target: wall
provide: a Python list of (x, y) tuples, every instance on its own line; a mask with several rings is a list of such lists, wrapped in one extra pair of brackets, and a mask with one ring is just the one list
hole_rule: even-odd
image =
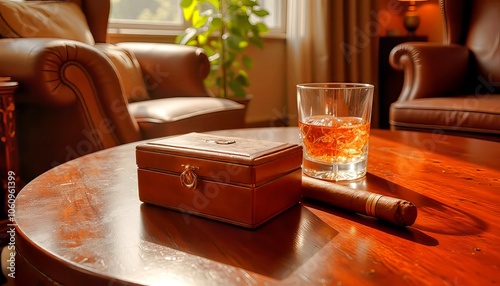
[[(281, 37), (268, 37), (264, 39), (264, 50), (250, 46), (247, 51), (254, 61), (254, 67), (249, 71), (250, 87), (246, 90), (254, 98), (250, 101), (246, 118), (247, 125), (250, 127), (255, 126), (263, 126), (263, 127), (283, 125), (282, 118), (287, 117), (284, 110), (286, 106), (285, 86), (285, 72), (286, 64), (285, 60), (286, 52), (285, 39)], [(174, 36), (128, 35), (109, 34), (108, 41), (112, 43), (121, 42), (132, 42), (136, 41), (143, 42), (159, 42), (174, 43)]]
[(247, 124), (250, 126), (264, 126), (269, 127), (283, 125), (281, 118), (287, 117), (286, 112), (286, 72), (286, 43), (285, 39), (273, 38), (264, 40), (264, 50), (254, 47), (250, 47), (248, 51), (253, 58), (254, 62), (254, 67), (249, 71), (250, 85), (248, 92), (254, 97), (250, 103), (247, 118)]
[[(443, 28), (442, 17), (439, 6), (438, 0), (430, 0), (423, 2), (417, 2), (417, 11), (420, 17), (420, 24), (416, 32), (417, 35), (427, 35), (430, 42), (441, 42), (443, 35)], [(398, 35), (403, 35), (407, 33), (403, 25), (403, 19), (407, 4), (406, 2), (401, 2), (397, 0), (379, 0), (379, 9), (380, 35), (387, 35), (387, 33), (394, 33)]]
[[(280, 119), (287, 116), (285, 109), (287, 92), (296, 92), (286, 90), (286, 39), (278, 37), (264, 38), (264, 51), (254, 47), (249, 48), (248, 52), (254, 60), (254, 67), (249, 73), (251, 85), (247, 92), (254, 97), (250, 103), (246, 119), (248, 126), (278, 126), (283, 124)], [(431, 0), (418, 3), (418, 11), (421, 17), (421, 24), (417, 31), (418, 35), (428, 35), (429, 41), (440, 42), (442, 38), (442, 20), (437, 0)], [(380, 26), (380, 35), (384, 35), (391, 30), (401, 35), (406, 33), (402, 23), (402, 19), (407, 5), (397, 0), (377, 0), (379, 4), (379, 9), (378, 13)], [(174, 42), (174, 36), (150, 36), (110, 35), (109, 42), (135, 41), (158, 42)]]

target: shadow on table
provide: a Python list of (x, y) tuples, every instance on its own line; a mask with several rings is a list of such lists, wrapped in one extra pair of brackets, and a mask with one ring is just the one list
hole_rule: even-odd
[(384, 195), (392, 196), (404, 199), (413, 203), (418, 208), (418, 216), (413, 228), (429, 232), (447, 235), (470, 235), (484, 232), (488, 227), (486, 222), (462, 209), (441, 202), (402, 186), (396, 184), (373, 174), (367, 174), (366, 181), (367, 188), (372, 189), (371, 186), (382, 186), (386, 189)]
[(352, 220), (358, 223), (369, 226), (399, 237), (425, 245), (432, 246), (438, 245), (439, 241), (423, 232), (423, 231), (447, 235), (468, 235), (480, 233), (487, 229), (487, 223), (461, 209), (442, 203), (423, 194), (419, 193), (407, 188), (370, 173), (368, 173), (364, 179), (353, 182), (341, 183), (342, 185), (361, 190), (368, 190), (372, 192), (403, 199), (411, 202), (417, 207), (418, 213), (417, 219), (412, 227), (399, 227), (371, 217), (343, 210), (315, 201), (306, 201), (308, 206), (317, 208), (347, 219)]
[(142, 236), (144, 240), (229, 265), (237, 267), (280, 280), (285, 278), (292, 273), (335, 237), (338, 233), (309, 210), (300, 204), (293, 207), (256, 229), (248, 229), (200, 217), (192, 216), (171, 210), (147, 204), (141, 204)]
[(435, 246), (440, 243), (434, 238), (412, 227), (404, 227), (396, 226), (390, 223), (382, 221), (376, 218), (356, 213), (338, 208), (332, 206), (324, 203), (308, 199), (302, 203), (306, 206), (317, 209), (356, 223), (361, 224), (404, 239), (428, 246)]

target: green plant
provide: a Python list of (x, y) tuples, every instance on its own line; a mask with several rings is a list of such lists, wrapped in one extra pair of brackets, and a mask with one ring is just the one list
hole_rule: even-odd
[(268, 27), (260, 20), (270, 13), (259, 5), (259, 0), (182, 0), (180, 4), (186, 21), (190, 22), (190, 27), (176, 38), (176, 43), (203, 47), (209, 57), (211, 65), (211, 73), (206, 82), (208, 86), (216, 85), (218, 89), (218, 95), (222, 97), (234, 96), (241, 97), (246, 95), (245, 88), (249, 86), (249, 81), (247, 72), (253, 65), (253, 60), (243, 52), (251, 44), (263, 49), (261, 34), (269, 31)]

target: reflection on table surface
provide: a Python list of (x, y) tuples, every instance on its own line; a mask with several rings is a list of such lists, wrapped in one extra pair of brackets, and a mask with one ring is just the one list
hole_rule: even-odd
[[(343, 183), (352, 187), (394, 196), (413, 202), (418, 208), (419, 214), (413, 227), (398, 228), (369, 217), (334, 208), (319, 202), (305, 201), (255, 230), (250, 230), (141, 203), (138, 198), (135, 158), (135, 143), (104, 150), (69, 162), (53, 169), (28, 184), (20, 193), (16, 202), (16, 240), (18, 273), (29, 273), (29, 264), (38, 268), (34, 275), (19, 277), (18, 283), (46, 277), (63, 284), (85, 285), (163, 284), (167, 282), (179, 285), (276, 285), (316, 285), (333, 284), (354, 285), (484, 285), (495, 284), (500, 263), (497, 247), (500, 243), (500, 193), (499, 143), (450, 136), (438, 137), (434, 134), (381, 131), (373, 130), (370, 142), (368, 175), (360, 181)], [(296, 135), (296, 128), (275, 128), (218, 132), (224, 134), (291, 141)]]

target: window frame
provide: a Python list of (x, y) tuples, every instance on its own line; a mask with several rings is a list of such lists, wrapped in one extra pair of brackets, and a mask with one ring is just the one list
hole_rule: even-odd
[[(161, 22), (157, 23), (149, 21), (135, 20), (117, 19), (109, 18), (108, 25), (108, 33), (121, 35), (126, 34), (149, 35), (177, 35), (190, 26), (184, 21), (183, 17), (181, 17), (183, 24), (181, 25), (172, 24), (167, 22)], [(284, 37), (286, 33), (286, 0), (264, 0), (276, 5), (274, 9), (275, 9), (280, 11), (277, 22), (279, 22), (280, 27), (270, 28), (270, 32), (262, 36), (265, 37)]]

